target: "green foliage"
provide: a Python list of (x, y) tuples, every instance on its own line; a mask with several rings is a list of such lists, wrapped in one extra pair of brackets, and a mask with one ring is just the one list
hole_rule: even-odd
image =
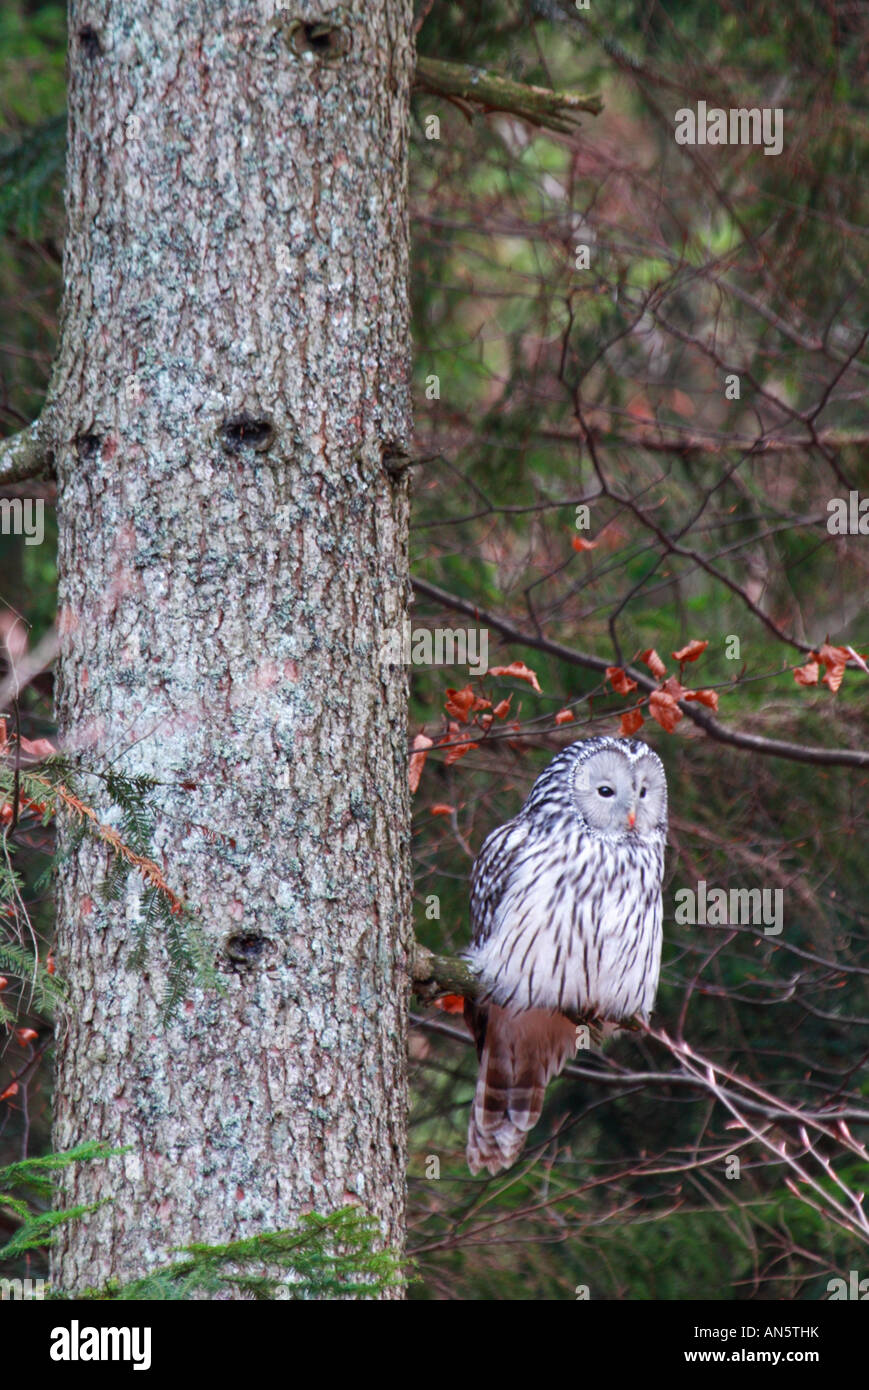
[[(214, 1245), (195, 1243), (178, 1250), (183, 1257), (130, 1282), (111, 1281), (104, 1287), (75, 1292), (74, 1298), (106, 1301), (183, 1300), (197, 1295), (216, 1296), (230, 1291), (255, 1300), (372, 1297), (406, 1282), (397, 1255), (383, 1248), (378, 1222), (360, 1208), (348, 1206), (327, 1215), (303, 1214), (296, 1228)], [(51, 1200), (57, 1173), (76, 1163), (109, 1160), (128, 1151), (89, 1141), (63, 1154), (54, 1153), (0, 1167), (0, 1209), (22, 1224), (0, 1252), (0, 1260), (11, 1261), (52, 1246), (58, 1226), (92, 1213), (106, 1202), (55, 1210), (45, 1207)], [(62, 1300), (71, 1296), (58, 1289), (49, 1296)], [(22, 1190), (27, 1196), (11, 1195)]]
[[(575, 421), (575, 390), (592, 410), (618, 494), (638, 498), (662, 529), (717, 562), (728, 579), (742, 584), (748, 558), (770, 560), (761, 606), (776, 619), (795, 613), (813, 642), (837, 625), (859, 651), (869, 647), (869, 621), (859, 596), (863, 560), (821, 543), (821, 530), (785, 522), (821, 512), (829, 486), (825, 456), (744, 459), (727, 441), (754, 428), (760, 395), (709, 416), (721, 450), (645, 453), (631, 440), (630, 409), (641, 396), (659, 421), (691, 431), (720, 397), (718, 371), (689, 345), (710, 337), (766, 389), (801, 411), (816, 404), (828, 364), (800, 335), (847, 354), (867, 313), (865, 19), (857, 8), (795, 0), (784, 23), (781, 2), (639, 5), (627, 0), (579, 13), (569, 0), (498, 0), (486, 6), (420, 3), (419, 52), (487, 66), (523, 81), (603, 91), (605, 110), (573, 143), (415, 95), (412, 153), (417, 424), (426, 445), (414, 497), (413, 572), (472, 602), (573, 647), (611, 656), (614, 632), (627, 658), (652, 645), (665, 656), (693, 635), (711, 638), (695, 682), (718, 688), (724, 724), (825, 747), (869, 744), (863, 677), (850, 669), (840, 692), (796, 690), (784, 649), (728, 588), (684, 558), (661, 552), (642, 525), (603, 495)], [(642, 1150), (668, 1161), (734, 1136), (711, 1133), (709, 1100), (679, 1087), (635, 1088), (625, 1097), (572, 1075), (553, 1085), (535, 1141), (547, 1159), (492, 1183), (469, 1180), (461, 1152), (476, 1065), (466, 1044), (422, 1033), (414, 1071), (412, 1224), (425, 1279), (416, 1296), (565, 1299), (586, 1282), (595, 1297), (817, 1297), (817, 1265), (856, 1267), (854, 1242), (782, 1188), (777, 1168), (749, 1168), (740, 1184), (628, 1173), (611, 1203), (606, 1181)], [(645, 728), (667, 765), (673, 819), (659, 1021), (672, 1028), (692, 985), (685, 1027), (694, 1045), (797, 1102), (869, 1090), (854, 1072), (865, 968), (866, 775), (752, 757), (683, 733)], [(47, 377), (60, 272), (64, 11), (8, 2), (0, 14), (0, 283), (10, 343), (0, 345), (5, 425), (12, 430), (37, 412)], [(491, 631), (490, 665), (522, 657), (538, 671), (542, 695), (506, 677), (474, 680), (474, 689), (496, 701), (511, 693), (515, 736), (491, 738), (458, 764), (430, 755), (415, 802), (418, 935), (432, 948), (455, 951), (467, 942), (467, 869), (487, 830), (515, 813), (558, 738), (551, 717), (564, 704), (576, 713), (575, 736), (616, 729), (623, 701), (590, 672), (507, 641)], [(134, 1290), (94, 1291), (93, 1297), (168, 1297), (229, 1287), (267, 1297), (282, 1258), (302, 1298), (318, 1287), (301, 1230), (256, 1253), (247, 1242), (210, 1251), (197, 1247)], [(706, 174), (672, 144), (672, 111), (703, 96), (722, 105), (783, 104), (790, 148), (780, 160), (752, 151), (706, 151)], [(2, 936), (0, 967), (40, 1012), (51, 1015), (63, 986), (44, 966), (51, 910), (35, 902), (53, 868), (51, 856), (18, 846), (13, 864), (0, 862), (0, 906), (26, 902), (38, 938)], [(729, 942), (672, 923), (672, 888), (701, 876), (721, 886), (784, 885), (788, 916), (782, 939), (744, 934)], [(212, 983), (210, 955), (196, 928), (150, 880), (129, 943), (132, 969), (166, 953), (169, 1009), (193, 982)], [(0, 583), (40, 633), (54, 613), (53, 523), (42, 548), (0, 536)], [(105, 778), (98, 796), (68, 768), (66, 785), (101, 812), (132, 852), (147, 859), (157, 790), (144, 779)], [(440, 731), (446, 688), (467, 681), (465, 671), (412, 670), (412, 728)], [(574, 554), (573, 501), (591, 498), (593, 537), (615, 520), (622, 530), (612, 548)], [(864, 428), (865, 392), (850, 383), (816, 424)], [(865, 448), (836, 454), (837, 490), (869, 490)], [(136, 866), (108, 847), (102, 897), (116, 900)], [(593, 275), (573, 274), (571, 246), (591, 226), (596, 235)], [(610, 1054), (630, 1069), (660, 1064), (658, 1055), (629, 1040)], [(668, 338), (645, 314), (651, 292), (680, 336)], [(466, 621), (420, 602), (414, 625)], [(419, 117), (437, 110), (443, 138), (426, 142)], [(441, 1182), (420, 1175), (426, 1155), (442, 1155)], [(741, 638), (744, 657), (731, 663), (722, 650), (727, 633)], [(865, 1185), (857, 1164), (836, 1169), (855, 1191)], [(51, 1236), (54, 1213), (42, 1211), (32, 1235)], [(24, 794), (41, 802), (46, 789), (24, 775)], [(440, 401), (423, 394), (430, 373), (440, 375)], [(24, 1218), (27, 1204), (10, 1194), (5, 1204)], [(86, 816), (77, 834), (102, 838)]]
[(150, 850), (155, 821), (155, 815), (151, 798), (157, 784), (155, 779), (143, 774), (124, 776), (111, 769), (102, 775), (103, 784), (110, 799), (121, 810), (121, 831), (126, 844), (140, 854), (147, 855)]
[[(20, 1161), (0, 1168), (0, 1211), (7, 1210), (21, 1224), (11, 1240), (0, 1249), (0, 1260), (11, 1261), (29, 1252), (44, 1250), (54, 1243), (54, 1233), (59, 1226), (96, 1210), (102, 1203), (80, 1205), (60, 1211), (44, 1208), (50, 1202), (57, 1173), (75, 1163), (109, 1159), (125, 1152), (100, 1143), (86, 1142), (63, 1154), (52, 1153)], [(12, 1196), (13, 1192), (20, 1189), (26, 1190), (27, 1198)]]
[[(416, 97), (412, 166), (416, 420), (425, 461), (416, 472), (412, 561), (414, 574), (527, 633), (621, 664), (654, 646), (675, 675), (671, 653), (696, 636), (710, 642), (684, 683), (717, 691), (723, 726), (821, 748), (869, 747), (865, 674), (849, 667), (839, 693), (795, 686), (796, 648), (776, 639), (762, 614), (809, 643), (830, 639), (866, 652), (865, 537), (831, 545), (822, 521), (829, 496), (869, 492), (866, 447), (768, 456), (741, 443), (762, 430), (791, 436), (823, 398), (819, 429), (865, 431), (867, 237), (865, 15), (797, 0), (787, 26), (774, 3), (643, 6), (624, 0), (584, 13), (568, 3), (501, 1), (482, 14), (454, 4), (435, 6), (419, 31), (420, 52), (482, 64), (529, 82), (602, 91), (605, 111), (570, 142), (494, 115), (473, 118), (429, 97)], [(423, 1281), (415, 1297), (563, 1298), (584, 1282), (598, 1298), (817, 1297), (817, 1271), (857, 1267), (857, 1240), (782, 1186), (786, 1168), (752, 1147), (740, 1181), (728, 1182), (719, 1161), (680, 1168), (686, 1154), (727, 1152), (726, 1113), (690, 1087), (635, 1084), (624, 1099), (610, 1086), (568, 1075), (552, 1086), (525, 1165), (493, 1180), (469, 1180), (462, 1153), (476, 1065), (457, 1020), (431, 1015), (416, 1036), (410, 1210)], [(648, 718), (640, 733), (666, 762), (671, 811), (663, 970), (655, 1020), (711, 1058), (797, 1106), (836, 1104), (862, 1094), (856, 1025), (865, 1025), (867, 773), (755, 756), (706, 739), (685, 721), (671, 734)], [(489, 666), (523, 660), (537, 672), (542, 695), (505, 677), (412, 666), (411, 729), (436, 740), (447, 729), (446, 688), (466, 686), (495, 703), (510, 693), (518, 729), (475, 727), (477, 749), (453, 764), (432, 748), (414, 800), (417, 937), (435, 951), (457, 952), (468, 942), (468, 870), (487, 832), (516, 813), (537, 774), (564, 740), (619, 730), (619, 713), (633, 703), (589, 671), (489, 628)], [(673, 114), (703, 97), (712, 105), (783, 107), (786, 148), (779, 159), (755, 149), (684, 151), (673, 142)], [(782, 889), (785, 904), (782, 936), (675, 925), (673, 890), (701, 879), (725, 887)], [(670, 1067), (655, 1047), (620, 1040), (606, 1055), (632, 1073)], [(412, 626), (484, 626), (418, 592)], [(590, 538), (610, 540), (575, 554), (574, 502), (590, 504)], [(834, 1172), (856, 1193), (866, 1186), (849, 1151), (835, 1151)], [(721, 377), (732, 361), (743, 375), (740, 403), (724, 401)], [(438, 112), (441, 140), (427, 139), (421, 115)], [(592, 246), (589, 269), (574, 268), (575, 244)], [(663, 1173), (653, 1181), (636, 1155), (656, 1156)], [(597, 441), (595, 461), (579, 423), (577, 405)], [(427, 1155), (440, 1156), (440, 1181), (423, 1174)], [(575, 721), (556, 730), (552, 715), (566, 705)], [(430, 373), (440, 376), (440, 399), (425, 396)], [(737, 592), (756, 581), (756, 612)], [(815, 1164), (819, 1186), (833, 1197), (833, 1181)], [(710, 447), (674, 447), (693, 435)], [(662, 544), (655, 528), (689, 553)]]
[(295, 1229), (268, 1233), (220, 1245), (194, 1244), (183, 1248), (184, 1258), (126, 1284), (112, 1281), (103, 1289), (87, 1289), (75, 1297), (94, 1300), (177, 1301), (204, 1294), (213, 1297), (230, 1291), (253, 1300), (373, 1297), (405, 1282), (397, 1256), (381, 1248), (378, 1222), (356, 1207), (344, 1207), (329, 1215), (304, 1214)]
[(65, 160), (66, 117), (62, 116), (51, 119), (32, 129), (17, 143), (0, 145), (0, 235), (11, 229), (23, 237), (36, 238), (47, 209), (57, 206)]
[[(44, 963), (38, 959), (30, 946), (7, 940), (0, 940), (0, 972), (16, 977), (21, 981), (28, 998), (28, 1005), (50, 1018), (54, 1016), (57, 1007), (64, 997), (65, 993), (62, 981), (49, 973)], [(0, 869), (0, 890), (3, 886), (2, 868)], [(13, 1017), (10, 1010), (9, 1018)]]
[[(15, 770), (11, 762), (0, 763), (0, 797), (13, 798), (17, 777), (23, 809), (35, 812), (47, 826), (61, 808), (72, 818), (80, 837), (87, 836), (109, 848), (108, 868), (97, 889), (105, 903), (120, 901), (132, 873), (141, 874), (144, 884), (139, 915), (134, 925), (128, 965), (142, 971), (152, 950), (164, 950), (167, 976), (161, 1011), (167, 1023), (191, 988), (221, 989), (211, 950), (198, 919), (174, 893), (153, 859), (152, 839), (156, 816), (153, 801), (158, 785), (146, 775), (126, 776), (115, 769), (89, 777), (59, 755), (44, 761), (39, 772)], [(11, 864), (16, 847), (9, 843), (6, 857), (0, 860), (0, 903), (10, 905), (12, 924), (0, 938), (0, 965), (17, 979), (28, 1006), (49, 1013), (63, 995), (63, 982), (48, 973), (45, 963), (38, 958), (25, 925), (21, 883)], [(92, 808), (87, 783), (104, 788), (109, 804), (104, 814), (120, 822), (120, 830), (106, 823)]]
[(0, 129), (6, 130), (36, 125), (63, 112), (65, 103), (66, 15), (64, 6), (57, 4), (32, 5), (21, 0), (5, 0), (0, 16)]
[[(63, 220), (62, 184), (65, 146), (65, 101), (66, 15), (63, 5), (6, 0), (0, 8), (0, 301), (4, 332), (0, 347), (0, 427), (4, 433), (19, 429), (37, 414), (43, 400), (55, 338), (55, 309), (60, 297)], [(23, 584), (31, 596), (26, 613), (37, 637), (50, 625), (54, 615), (54, 539), (56, 532), (53, 509), (46, 507), (46, 545), (26, 546), (20, 536), (0, 535), (0, 592), (14, 604)]]

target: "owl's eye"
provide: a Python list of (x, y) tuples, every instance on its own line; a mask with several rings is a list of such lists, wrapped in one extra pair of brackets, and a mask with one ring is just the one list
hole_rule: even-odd
[(605, 785), (598, 788), (598, 794), (603, 797), (610, 797), (614, 795), (614, 790), (610, 787)]
[(644, 799), (646, 795), (646, 788), (642, 787), (639, 794), (640, 799)]

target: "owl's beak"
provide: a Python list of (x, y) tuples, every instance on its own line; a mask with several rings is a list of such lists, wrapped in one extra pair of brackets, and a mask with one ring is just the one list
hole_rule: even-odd
[(636, 813), (633, 808), (628, 814), (627, 821), (628, 829), (633, 830), (634, 829), (636, 820)]

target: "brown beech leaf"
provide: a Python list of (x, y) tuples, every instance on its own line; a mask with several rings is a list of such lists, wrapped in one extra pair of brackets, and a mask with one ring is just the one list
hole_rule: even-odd
[(625, 541), (626, 532), (614, 521), (609, 521), (593, 540), (582, 536), (572, 535), (572, 547), (579, 552), (593, 550), (600, 547), (607, 551), (615, 550)]
[(42, 738), (32, 741), (21, 735), (19, 741), (22, 752), (39, 760), (50, 757), (55, 754), (57, 750), (49, 740)]
[(418, 787), (427, 756), (427, 750), (433, 746), (433, 740), (420, 732), (414, 739), (412, 747), (412, 752), (409, 764), (409, 786), (411, 794), (415, 793)]
[(692, 418), (695, 413), (695, 406), (692, 398), (680, 390), (674, 388), (670, 395), (670, 400), (671, 408), (678, 414), (684, 418)]
[[(452, 765), (472, 750), (479, 747), (478, 743), (461, 741), (451, 744), (449, 739), (440, 741), (449, 744), (444, 761), (447, 766)], [(450, 737), (462, 738), (460, 731), (456, 723), (450, 723), (449, 728)]]
[(631, 399), (627, 406), (627, 413), (633, 419), (642, 423), (655, 423), (656, 419), (654, 409), (644, 394), (640, 392)]
[(463, 996), (454, 994), (447, 994), (433, 1001), (434, 1007), (451, 1014), (462, 1014), (464, 1010), (465, 1001)]
[(682, 699), (685, 695), (686, 689), (676, 677), (671, 676), (662, 684), (662, 690), (677, 700)]
[(649, 702), (649, 710), (651, 715), (665, 731), (672, 732), (683, 716), (674, 697), (664, 690), (657, 690), (651, 696)]
[(830, 664), (827, 669), (822, 679), (823, 681), (833, 693), (837, 692), (842, 682), (845, 669), (844, 665), (836, 665)]
[(811, 660), (803, 666), (794, 669), (794, 678), (797, 683), (804, 686), (815, 685), (818, 683), (819, 671), (820, 669), (817, 661)]
[(637, 688), (637, 683), (628, 677), (623, 668), (615, 666), (606, 667), (606, 676), (615, 691), (620, 694), (625, 695)]
[(537, 693), (542, 693), (535, 673), (522, 662), (516, 661), (505, 667), (494, 667), (489, 669), (489, 674), (493, 676), (510, 676), (516, 679), (527, 681)]
[(512, 699), (512, 695), (501, 701), (494, 707), (493, 712), (495, 717), (502, 720), (506, 718), (509, 713)]
[(448, 688), (446, 692), (445, 709), (453, 718), (464, 721), (472, 708), (474, 696), (470, 685), (461, 690)]
[(694, 639), (684, 647), (672, 653), (673, 658), (681, 663), (695, 661), (709, 645), (708, 641), (704, 640)]
[(445, 708), (448, 714), (457, 719), (467, 721), (470, 713), (491, 708), (491, 702), (483, 698), (476, 696), (471, 686), (469, 685), (460, 690), (448, 688), (446, 694)]
[(851, 654), (847, 648), (830, 646), (829, 644), (824, 643), (817, 654), (818, 658), (827, 668), (846, 665), (850, 658)]
[(718, 710), (719, 697), (717, 691), (709, 689), (703, 689), (694, 691), (687, 691), (683, 697), (686, 701), (693, 701), (698, 702), (708, 707), (714, 711)]
[(554, 722), (559, 725), (569, 722), (573, 722), (574, 716), (571, 710), (567, 708), (563, 708), (557, 712), (554, 718)]
[(452, 815), (455, 810), (453, 806), (443, 803), (436, 803), (430, 807), (431, 814), (437, 816)]
[(621, 717), (620, 724), (620, 734), (624, 736), (629, 736), (635, 733), (644, 724), (644, 718), (639, 708), (625, 712)]
[(655, 649), (649, 649), (639, 654), (637, 659), (643, 662), (658, 680), (666, 674), (666, 668), (661, 658)]

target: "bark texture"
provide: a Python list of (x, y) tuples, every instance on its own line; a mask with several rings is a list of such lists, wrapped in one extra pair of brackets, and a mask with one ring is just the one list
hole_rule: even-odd
[(65, 1181), (64, 1201), (115, 1200), (59, 1236), (53, 1279), (67, 1290), (142, 1273), (188, 1240), (221, 1241), (293, 1224), (300, 1213), (359, 1203), (382, 1219), (385, 1242), (401, 1246), (405, 1182), (405, 1049), (410, 899), (404, 672), (380, 663), (385, 636), (399, 627), (406, 599), (407, 484), (393, 466), (409, 443), (406, 176), (409, 89), (414, 65), (408, 0), (359, 0), (332, 10), (290, 0), (281, 7), (234, 0), (73, 0), (71, 7), (67, 234), (62, 337), (48, 411), (58, 472), (61, 594), (58, 716), (62, 740), (91, 766), (148, 772), (161, 780), (157, 856), (172, 887), (201, 914), (228, 990), (224, 997), (194, 992), (168, 1030), (157, 1018), (166, 961), (153, 949), (144, 977), (126, 964), (141, 891), (132, 881), (124, 902), (105, 907), (96, 890), (108, 856), (88, 843), (60, 869), (58, 970), (71, 982), (70, 1009), (59, 1033), (55, 1147), (97, 1138), (132, 1148), (112, 1165), (82, 1165)]

